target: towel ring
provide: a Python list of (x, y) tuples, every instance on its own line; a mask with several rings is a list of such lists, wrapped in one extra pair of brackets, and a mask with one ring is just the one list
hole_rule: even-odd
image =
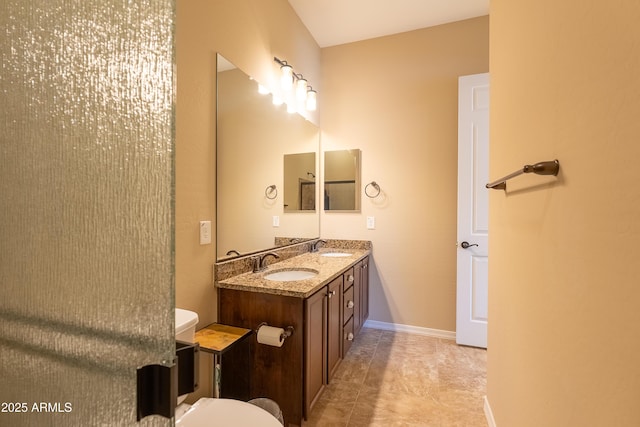
[(276, 199), (277, 195), (277, 188), (275, 184), (267, 187), (266, 186), (265, 193), (265, 197), (268, 199), (272, 200)]
[[(367, 184), (365, 188), (365, 192), (366, 196), (370, 198), (374, 198), (379, 196), (381, 191), (380, 186), (374, 181), (373, 181), (368, 184)], [(370, 194), (369, 191), (369, 187), (371, 186), (376, 190), (375, 194)]]

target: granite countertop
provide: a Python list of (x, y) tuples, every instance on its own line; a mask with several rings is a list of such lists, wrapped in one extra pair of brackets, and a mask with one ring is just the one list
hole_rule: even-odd
[[(271, 263), (266, 270), (256, 273), (250, 272), (237, 275), (217, 282), (218, 288), (239, 290), (305, 298), (312, 295), (350, 267), (370, 254), (371, 250), (359, 249), (348, 249), (322, 248), (316, 253), (305, 253), (279, 262)], [(317, 275), (309, 279), (294, 281), (277, 281), (265, 279), (265, 275), (278, 271), (300, 269), (308, 270), (312, 269), (318, 271)], [(350, 256), (340, 257), (321, 256), (329, 252), (339, 252), (352, 254)], [(272, 261), (271, 256), (267, 261)]]

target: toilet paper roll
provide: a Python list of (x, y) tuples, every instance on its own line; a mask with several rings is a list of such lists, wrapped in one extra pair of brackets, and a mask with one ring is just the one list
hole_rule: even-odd
[(258, 343), (278, 347), (282, 347), (284, 340), (284, 329), (280, 328), (263, 325), (258, 329), (257, 338)]

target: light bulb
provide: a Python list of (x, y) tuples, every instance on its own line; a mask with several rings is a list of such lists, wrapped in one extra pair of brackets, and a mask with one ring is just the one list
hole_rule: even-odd
[(304, 102), (307, 96), (307, 80), (303, 78), (301, 78), (297, 80), (296, 85), (296, 96), (298, 100)]
[(286, 64), (281, 66), (281, 84), (282, 88), (286, 91), (291, 90), (291, 89), (293, 85), (293, 69), (290, 65)]
[(314, 89), (309, 89), (307, 93), (306, 105), (306, 109), (309, 111), (315, 111), (317, 107), (317, 93)]
[(258, 84), (258, 92), (261, 94), (266, 95), (264, 94), (269, 94), (270, 92), (266, 87), (260, 84)]
[(279, 97), (274, 94), (272, 96), (272, 101), (273, 105), (274, 105), (278, 106), (283, 104), (283, 99)]

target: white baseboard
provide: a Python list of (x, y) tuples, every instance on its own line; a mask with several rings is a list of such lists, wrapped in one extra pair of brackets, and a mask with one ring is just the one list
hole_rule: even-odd
[(456, 333), (452, 331), (448, 331), (407, 325), (383, 322), (372, 320), (366, 320), (363, 326), (369, 328), (393, 331), (410, 333), (427, 336), (452, 340), (456, 340)]
[(495, 420), (493, 416), (492, 412), (487, 396), (484, 396), (484, 411), (488, 426), (489, 427), (497, 427), (496, 424)]

